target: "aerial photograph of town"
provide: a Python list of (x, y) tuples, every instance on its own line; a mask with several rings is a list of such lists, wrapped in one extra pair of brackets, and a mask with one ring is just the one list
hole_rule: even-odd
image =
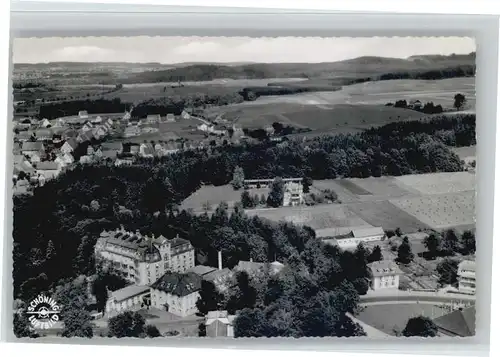
[(65, 38), (16, 38), (13, 42), (11, 134), (12, 138), (13, 260), (13, 334), (20, 339), (136, 337), (141, 339), (279, 337), (467, 337), (475, 335), (476, 251), (476, 102), (475, 91), (476, 49), (474, 39), (455, 37), (326, 38), (306, 37), (247, 38), (241, 37), (69, 37)]

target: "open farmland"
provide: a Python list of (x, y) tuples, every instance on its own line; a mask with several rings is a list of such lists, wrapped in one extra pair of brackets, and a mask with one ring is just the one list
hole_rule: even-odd
[(469, 191), (465, 192), (445, 194), (423, 195), (419, 197), (398, 199), (390, 200), (393, 204), (434, 229), (444, 229), (454, 227), (458, 227), (469, 228), (475, 226), (475, 191)]
[(255, 215), (275, 221), (285, 221), (294, 223), (300, 225), (306, 225), (314, 229), (321, 229), (334, 227), (341, 228), (369, 227), (370, 225), (344, 205), (330, 204), (332, 205), (320, 205), (309, 207), (305, 206), (287, 207), (265, 209), (245, 210), (250, 217)]
[(395, 331), (400, 333), (405, 327), (407, 322), (410, 318), (422, 315), (433, 319), (441, 316), (449, 312), (445, 308), (429, 304), (409, 304), (397, 304), (393, 304), (375, 305), (364, 307), (360, 313), (356, 317), (367, 324), (391, 335), (395, 335)]
[[(215, 209), (221, 202), (226, 202), (229, 207), (233, 207), (235, 203), (239, 202), (241, 198), (242, 190), (234, 190), (231, 185), (215, 186), (203, 186), (197, 191), (184, 200), (181, 206), (182, 209), (191, 209), (196, 212), (203, 211), (203, 206), (208, 203), (211, 209)], [(257, 195), (261, 196), (263, 194), (267, 197), (269, 190), (268, 188), (258, 188), (248, 190), (252, 196)]]
[(418, 191), (422, 194), (428, 195), (431, 194), (441, 194), (459, 192), (475, 190), (476, 180), (474, 173), (465, 172), (443, 173), (436, 173), (412, 175), (408, 175), (397, 177), (395, 180)]
[(352, 203), (345, 205), (358, 216), (373, 226), (381, 227), (387, 230), (392, 230), (399, 228), (404, 232), (414, 232), (420, 229), (425, 229), (430, 228), (425, 223), (392, 204), (387, 200), (380, 201), (369, 201), (357, 203)]
[[(400, 197), (412, 194), (419, 193), (418, 191), (414, 190), (410, 187), (406, 187), (394, 177), (371, 177), (362, 179), (356, 178), (338, 180), (344, 183), (344, 187), (348, 188), (347, 183), (348, 182), (352, 192), (358, 195), (372, 195), (371, 199), (378, 197)], [(364, 193), (357, 193), (362, 192)]]
[(231, 105), (208, 111), (209, 117), (214, 118), (219, 114), (224, 119), (232, 123), (237, 123), (246, 128), (259, 128), (276, 122), (280, 122), (286, 125), (302, 128), (308, 128), (315, 132), (324, 132), (341, 130), (346, 131), (357, 131), (374, 126), (382, 125), (392, 122), (419, 119), (425, 115), (416, 111), (379, 105), (365, 105), (361, 106), (345, 104), (340, 104), (332, 106), (324, 105), (313, 105), (305, 103), (281, 103), (254, 105), (249, 105), (245, 102), (240, 105)]

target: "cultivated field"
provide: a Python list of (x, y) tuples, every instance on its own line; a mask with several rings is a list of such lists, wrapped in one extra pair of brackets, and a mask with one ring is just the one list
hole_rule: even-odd
[[(475, 229), (475, 196), (474, 175), (466, 172), (444, 173), (358, 179), (315, 180), (310, 192), (317, 192), (326, 189), (331, 189), (336, 192), (341, 204), (325, 204), (313, 206), (288, 207), (246, 210), (248, 214), (264, 217), (274, 221), (287, 221), (302, 225), (307, 225), (315, 229), (323, 229), (328, 228), (337, 229), (339, 234), (357, 227), (378, 226), (390, 231), (399, 228), (405, 233), (412, 233), (430, 228), (438, 230), (449, 228), (464, 229)], [(234, 191), (230, 185), (220, 186), (204, 186), (184, 201), (181, 208), (191, 208), (196, 212), (202, 212), (207, 202), (214, 208), (223, 200), (231, 206), (240, 201), (242, 191)], [(251, 190), (252, 195), (268, 194), (267, 189)]]
[(407, 322), (410, 318), (422, 315), (433, 319), (441, 316), (447, 313), (448, 311), (441, 307), (429, 304), (388, 304), (386, 305), (374, 305), (365, 307), (356, 317), (367, 324), (391, 335), (395, 335), (395, 331), (402, 332), (405, 327)]
[(397, 182), (414, 189), (425, 195), (434, 194), (454, 193), (475, 190), (476, 182), (474, 174), (467, 172), (456, 172), (454, 173), (436, 173), (400, 176), (395, 178)]
[(423, 195), (419, 197), (410, 198), (394, 199), (389, 202), (415, 217), (420, 221), (428, 225), (434, 229), (443, 229), (460, 226), (464, 227), (469, 226), (473, 227), (475, 224), (475, 191), (469, 191), (465, 192), (453, 193), (445, 194)]
[(347, 208), (372, 226), (381, 227), (387, 230), (392, 230), (399, 228), (404, 232), (415, 232), (421, 229), (426, 229), (430, 227), (424, 222), (392, 204), (387, 200), (383, 200), (379, 201), (370, 201), (346, 204)]
[[(223, 186), (204, 186), (184, 200), (181, 206), (181, 209), (191, 209), (196, 212), (203, 211), (204, 207), (202, 207), (208, 203), (213, 210), (223, 201), (227, 203), (229, 207), (233, 207), (235, 203), (240, 202), (241, 198), (242, 190), (234, 190), (231, 185), (225, 185)], [(257, 194), (259, 197), (263, 194), (267, 197), (269, 190), (268, 188), (262, 188), (258, 189), (248, 189), (249, 193), (253, 196)]]
[(306, 225), (314, 229), (320, 229), (336, 227), (339, 228), (362, 227), (368, 227), (371, 225), (365, 221), (349, 209), (344, 205), (333, 204), (329, 205), (321, 205), (310, 207), (305, 206), (293, 207), (283, 207), (275, 209), (265, 209), (245, 210), (250, 217), (255, 215), (275, 221), (285, 221), (294, 223), (300, 225)]

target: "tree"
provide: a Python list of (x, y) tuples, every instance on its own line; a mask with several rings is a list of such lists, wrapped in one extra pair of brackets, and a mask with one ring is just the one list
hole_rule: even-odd
[(439, 277), (438, 283), (443, 286), (450, 285), (454, 285), (457, 283), (458, 273), (458, 261), (448, 258), (439, 263), (436, 268), (436, 272), (438, 273)]
[(34, 338), (39, 336), (34, 330), (29, 322), (24, 310), (19, 313), (14, 313), (13, 320), (13, 330), (14, 334), (17, 338), (28, 337)]
[(206, 315), (210, 311), (215, 311), (219, 309), (219, 306), (222, 300), (222, 296), (216, 289), (215, 285), (209, 281), (203, 280), (201, 285), (201, 289), (199, 293), (199, 297), (196, 303), (196, 307), (201, 314)]
[(310, 187), (311, 186), (313, 182), (312, 178), (308, 177), (304, 177), (302, 180), (303, 192), (305, 193), (309, 193)]
[(413, 261), (414, 256), (411, 249), (411, 246), (407, 237), (404, 237), (402, 242), (398, 249), (398, 252), (397, 261), (403, 264), (408, 264), (412, 261)]
[(467, 101), (465, 96), (463, 94), (459, 93), (454, 96), (454, 102), (453, 106), (458, 110), (462, 109)]
[(373, 250), (368, 257), (368, 261), (369, 263), (383, 260), (383, 258), (381, 248), (379, 245), (376, 245)]
[(54, 259), (56, 251), (54, 244), (52, 240), (49, 240), (48, 245), (47, 243), (46, 256), (47, 261)]
[(116, 337), (120, 338), (125, 337), (141, 337), (144, 333), (145, 321), (144, 317), (137, 312), (127, 311), (123, 313), (109, 319), (108, 324), (109, 333), (110, 337)]
[(201, 337), (205, 337), (206, 335), (206, 327), (205, 323), (201, 322), (198, 326), (198, 336)]
[(449, 256), (453, 255), (460, 250), (459, 241), (458, 237), (456, 233), (453, 229), (448, 229), (444, 234), (444, 236), (442, 242), (442, 251), (444, 255)]
[(427, 317), (421, 316), (416, 317), (409, 319), (405, 328), (403, 331), (403, 335), (406, 337), (414, 336), (425, 337), (434, 337), (437, 335), (438, 329), (433, 321)]
[(236, 166), (233, 173), (233, 178), (231, 182), (232, 185), (235, 190), (238, 190), (242, 188), (244, 184), (245, 177), (244, 172), (242, 167)]
[(424, 240), (424, 244), (426, 247), (428, 251), (428, 257), (431, 259), (435, 259), (438, 255), (440, 251), (440, 236), (439, 236), (435, 233), (430, 233)]
[(251, 208), (255, 207), (255, 203), (254, 200), (250, 194), (248, 190), (244, 190), (241, 194), (241, 203), (244, 209), (245, 208)]
[(402, 236), (402, 232), (400, 228), (398, 228), (400, 227), (396, 228), (395, 233), (396, 236), (400, 237)]
[(160, 337), (161, 335), (157, 327), (153, 325), (146, 325), (144, 329), (146, 335), (151, 338)]
[(273, 207), (279, 207), (283, 205), (284, 193), (284, 184), (283, 180), (279, 177), (277, 177), (273, 182), (271, 185), (270, 191), (268, 195), (267, 202), (268, 206)]
[(260, 197), (260, 201), (258, 202), (262, 205), (265, 205), (267, 200), (266, 196), (264, 195), (266, 194), (262, 194)]
[(476, 242), (475, 235), (472, 231), (468, 230), (467, 230), (465, 231), (464, 231), (461, 237), (462, 254), (466, 255), (473, 254), (476, 252)]
[(74, 280), (61, 286), (58, 286), (56, 290), (55, 299), (63, 308), (61, 309), (60, 318), (64, 325), (62, 332), (62, 337), (84, 337), (89, 338), (93, 337), (93, 326), (91, 317), (88, 308), (87, 283), (85, 277), (82, 276)]

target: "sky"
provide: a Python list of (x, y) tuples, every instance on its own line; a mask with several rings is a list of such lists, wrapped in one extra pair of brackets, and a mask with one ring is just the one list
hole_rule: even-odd
[(274, 38), (224, 37), (78, 37), (56, 38), (16, 38), (13, 43), (13, 63), (42, 63), (62, 61), (69, 62), (158, 62), (164, 64), (187, 62), (260, 62), (269, 63), (292, 62), (332, 62), (364, 56), (372, 56), (406, 58), (413, 55), (434, 54), (448, 55), (453, 53), (466, 54), (476, 50), (474, 38), (456, 37), (375, 37), (360, 38), (338, 37), (325, 38), (319, 37), (280, 37)]

